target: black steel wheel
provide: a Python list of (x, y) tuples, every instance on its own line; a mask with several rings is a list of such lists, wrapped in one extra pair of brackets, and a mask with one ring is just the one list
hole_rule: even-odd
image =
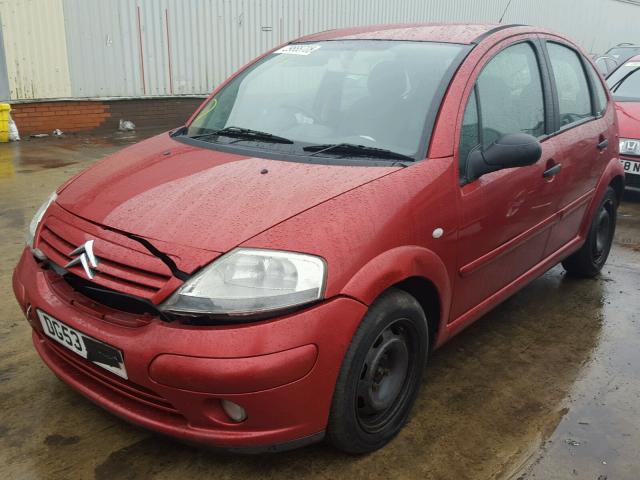
[(599, 262), (603, 257), (608, 255), (613, 237), (612, 232), (613, 227), (612, 218), (612, 203), (609, 198), (606, 204), (601, 205), (599, 210), (596, 215), (595, 222), (595, 240), (592, 246), (592, 256), (595, 262)]
[(591, 223), (587, 237), (583, 246), (576, 252), (562, 262), (565, 269), (571, 274), (586, 277), (592, 277), (598, 274), (606, 262), (612, 245), (617, 217), (617, 198), (614, 190), (609, 187), (597, 209)]
[(374, 433), (383, 429), (402, 402), (402, 397), (406, 396), (410, 389), (411, 378), (415, 373), (415, 360), (416, 348), (411, 335), (414, 329), (408, 319), (398, 319), (382, 331), (366, 355), (359, 382), (355, 401), (356, 415), (361, 426), (366, 432)]
[(420, 305), (412, 296), (402, 290), (390, 289), (373, 303), (353, 338), (344, 360), (336, 385), (327, 432), (328, 439), (334, 446), (348, 453), (366, 453), (380, 448), (394, 437), (405, 424), (418, 391), (427, 356), (429, 341), (427, 321)]

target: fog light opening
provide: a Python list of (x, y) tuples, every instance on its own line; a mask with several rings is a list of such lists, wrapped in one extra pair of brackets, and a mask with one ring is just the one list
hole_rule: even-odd
[(246, 420), (247, 416), (245, 409), (239, 405), (231, 401), (222, 399), (221, 402), (222, 407), (224, 411), (231, 420), (238, 423)]

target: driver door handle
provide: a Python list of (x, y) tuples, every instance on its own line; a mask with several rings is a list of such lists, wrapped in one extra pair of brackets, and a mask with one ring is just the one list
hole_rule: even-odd
[(545, 178), (549, 178), (554, 176), (560, 172), (562, 167), (561, 164), (558, 163), (549, 168), (543, 172), (543, 177)]

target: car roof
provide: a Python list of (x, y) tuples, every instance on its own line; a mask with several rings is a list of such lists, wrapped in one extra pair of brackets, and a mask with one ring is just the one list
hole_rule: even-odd
[[(392, 40), (427, 41), (466, 44), (475, 43), (486, 36), (498, 31), (510, 28), (523, 27), (523, 25), (488, 24), (438, 23), (418, 23), (410, 24), (374, 25), (331, 30), (305, 36), (297, 39), (296, 42), (302, 42), (332, 40), (350, 40), (354, 39), (361, 40)], [(547, 32), (536, 28), (535, 32)], [(529, 26), (529, 30), (534, 30)]]
[(555, 33), (544, 29), (522, 25), (513, 25), (489, 23), (412, 23), (410, 24), (375, 25), (347, 28), (343, 28), (316, 33), (299, 38), (293, 42), (307, 42), (327, 40), (399, 40), (469, 44), (475, 43), (492, 34), (503, 30), (520, 28), (518, 33)]

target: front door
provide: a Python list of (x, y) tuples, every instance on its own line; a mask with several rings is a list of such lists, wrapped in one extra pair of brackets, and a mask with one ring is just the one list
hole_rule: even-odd
[[(459, 149), (461, 222), (458, 245), (458, 275), (455, 281), (451, 320), (456, 319), (507, 285), (542, 260), (557, 204), (557, 184), (555, 175), (544, 174), (556, 165), (557, 142), (553, 137), (545, 138), (550, 129), (551, 109), (548, 80), (540, 44), (533, 39), (502, 45), (488, 54), (489, 58), (478, 75), (473, 90), (469, 93), (461, 129)], [(518, 132), (527, 133), (541, 139), (542, 157), (535, 165), (492, 172), (476, 179), (466, 177), (466, 166), (469, 153), (475, 149), (485, 148), (503, 135)]]

